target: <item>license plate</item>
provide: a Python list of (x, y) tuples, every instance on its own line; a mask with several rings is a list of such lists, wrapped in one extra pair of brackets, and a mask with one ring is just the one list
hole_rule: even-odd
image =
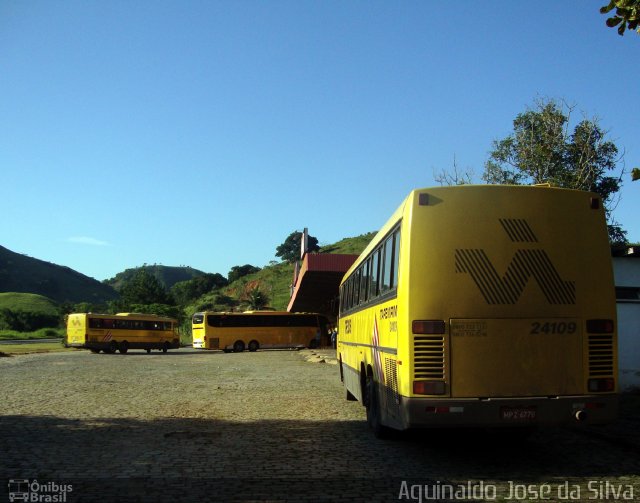
[(537, 412), (536, 407), (502, 407), (501, 410), (501, 419), (508, 421), (535, 421), (537, 417)]

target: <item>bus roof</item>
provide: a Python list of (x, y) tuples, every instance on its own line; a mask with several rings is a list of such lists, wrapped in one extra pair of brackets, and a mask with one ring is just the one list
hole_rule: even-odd
[[(341, 284), (359, 267), (365, 257), (377, 247), (400, 220), (404, 214), (407, 202), (412, 201), (421, 193), (427, 193), (435, 195), (439, 193), (469, 191), (508, 191), (521, 190), (525, 191), (540, 190), (553, 190), (557, 191), (590, 193), (585, 191), (555, 187), (549, 184), (521, 185), (492, 185), (488, 184), (476, 185), (468, 185), (446, 186), (418, 188), (411, 191), (362, 252), (358, 258), (344, 275)], [(601, 197), (595, 193), (591, 193), (595, 197)]]
[(210, 314), (231, 316), (260, 314), (261, 315), (272, 315), (276, 316), (293, 315), (315, 315), (324, 316), (318, 313), (302, 312), (274, 311), (265, 310), (257, 310), (253, 311), (234, 312), (224, 311), (204, 311), (194, 314)]
[(85, 313), (70, 313), (69, 316), (73, 316), (84, 315), (94, 317), (104, 317), (111, 318), (115, 317), (128, 318), (135, 318), (152, 320), (173, 321), (178, 321), (174, 318), (154, 314), (140, 313), (120, 313), (112, 314), (96, 313), (89, 312)]

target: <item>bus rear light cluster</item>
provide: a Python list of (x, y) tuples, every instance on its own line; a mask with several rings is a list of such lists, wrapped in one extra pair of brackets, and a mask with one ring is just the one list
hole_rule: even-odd
[(445, 322), (442, 320), (414, 320), (412, 323), (412, 330), (413, 334), (445, 334)]
[(614, 324), (613, 320), (607, 319), (591, 319), (586, 321), (587, 332), (593, 334), (609, 334), (614, 332)]
[(445, 382), (441, 381), (413, 381), (413, 393), (421, 395), (441, 395), (445, 394), (446, 388)]
[(434, 414), (451, 413), (464, 413), (464, 407), (441, 406), (436, 407), (426, 407), (425, 412)]
[(595, 378), (588, 380), (588, 388), (589, 392), (611, 392), (615, 390), (615, 378)]

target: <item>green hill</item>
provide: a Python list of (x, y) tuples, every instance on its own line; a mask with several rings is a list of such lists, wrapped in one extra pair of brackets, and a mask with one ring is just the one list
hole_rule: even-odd
[(38, 313), (44, 315), (58, 316), (58, 305), (52, 300), (41, 295), (26, 293), (6, 292), (0, 294), (0, 310), (6, 309), (17, 312), (18, 311)]
[(127, 269), (125, 271), (118, 273), (115, 277), (103, 282), (118, 291), (124, 283), (132, 279), (139, 270), (144, 269), (153, 276), (168, 290), (175, 284), (182, 281), (187, 281), (193, 279), (206, 273), (190, 267), (180, 267), (157, 265), (145, 265), (140, 267)]
[(39, 294), (58, 302), (87, 302), (95, 304), (101, 304), (118, 297), (117, 292), (109, 286), (69, 268), (19, 254), (0, 246), (0, 292), (18, 292)]

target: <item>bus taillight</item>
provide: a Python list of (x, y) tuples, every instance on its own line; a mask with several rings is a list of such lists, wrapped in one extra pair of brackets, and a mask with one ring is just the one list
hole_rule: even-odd
[(445, 322), (442, 320), (414, 320), (412, 323), (412, 332), (415, 334), (445, 334)]
[(441, 381), (413, 381), (413, 393), (423, 395), (441, 395), (445, 394), (446, 388), (445, 382)]
[(608, 334), (614, 332), (614, 324), (613, 320), (607, 319), (591, 319), (586, 321), (587, 333), (598, 334)]
[(593, 379), (589, 379), (588, 384), (588, 388), (590, 392), (610, 392), (615, 390), (615, 378), (595, 378)]

